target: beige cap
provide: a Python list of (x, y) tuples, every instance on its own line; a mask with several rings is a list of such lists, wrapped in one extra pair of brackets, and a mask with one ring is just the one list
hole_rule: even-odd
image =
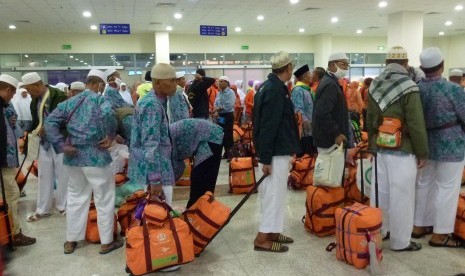
[(23, 86), (26, 85), (33, 84), (38, 82), (42, 80), (38, 73), (36, 72), (32, 72), (24, 75), (22, 77)]
[(88, 74), (87, 77), (94, 76), (100, 78), (106, 85), (107, 81), (107, 77), (106, 74), (102, 71), (97, 69), (91, 69)]
[(292, 62), (292, 60), (288, 52), (280, 51), (272, 56), (270, 60), (271, 61), (272, 69), (282, 68)]
[(400, 46), (393, 46), (387, 53), (387, 57), (385, 58), (392, 60), (403, 60), (408, 59), (407, 51), (402, 47)]
[(85, 84), (83, 82), (75, 81), (77, 82), (72, 82), (70, 85), (70, 89), (75, 90), (85, 90)]
[(154, 66), (153, 67), (151, 71), (151, 78), (154, 79), (160, 79), (158, 80), (167, 79), (176, 79), (176, 73), (174, 69), (171, 65), (164, 63), (159, 63)]
[(335, 53), (334, 53), (329, 56), (328, 61), (329, 62), (339, 60), (349, 60), (348, 56), (345, 53), (339, 52)]
[(463, 71), (459, 69), (453, 69), (452, 71), (451, 69), (449, 76), (463, 77)]
[(18, 80), (11, 76), (6, 74), (1, 74), (0, 77), (0, 81), (6, 83), (7, 83), (16, 88), (18, 84)]

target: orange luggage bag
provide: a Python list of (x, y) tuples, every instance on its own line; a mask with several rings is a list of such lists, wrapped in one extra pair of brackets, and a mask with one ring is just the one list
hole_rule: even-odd
[(256, 183), (255, 178), (255, 174), (253, 162), (253, 157), (235, 157), (230, 161), (229, 170), (229, 177), (230, 193), (236, 194), (240, 194), (247, 193), (253, 189)]
[(117, 215), (118, 221), (120, 225), (121, 229), (121, 233), (120, 231), (121, 237), (125, 235), (126, 231), (131, 224), (132, 220), (132, 215), (140, 201), (144, 200), (147, 196), (147, 193), (141, 190), (135, 192), (130, 196), (126, 199), (126, 201), (122, 204), (118, 210)]
[[(13, 223), (12, 218), (9, 212), (8, 211), (8, 216), (5, 209), (5, 205), (4, 205), (2, 200), (0, 200), (0, 245), (5, 246), (10, 244), (10, 239), (12, 239), (12, 233)], [(7, 220), (8, 218), (9, 223), (8, 225)]]
[(464, 240), (465, 240), (465, 193), (461, 193), (459, 197), (457, 212), (456, 217), (455, 227), (454, 234), (460, 238)]
[[(100, 243), (100, 239), (99, 234), (97, 220), (97, 211), (94, 203), (92, 202), (91, 201), (90, 206), (86, 230), (86, 234), (85, 238), (88, 242), (93, 243)], [(117, 227), (117, 218), (115, 213), (114, 218), (114, 236), (116, 239)]]
[(301, 157), (294, 160), (292, 167), (288, 180), (288, 185), (292, 187), (295, 190), (307, 189), (308, 186), (313, 185), (313, 171), (315, 163), (315, 159), (307, 154), (303, 154), (305, 155)]
[(192, 164), (190, 159), (186, 159), (185, 161), (184, 159), (185, 167), (185, 168), (182, 175), (181, 175), (180, 179), (177, 180), (176, 183), (177, 186), (190, 186), (191, 184), (190, 178), (192, 169)]
[(193, 205), (183, 213), (183, 218), (189, 226), (193, 234), (194, 244), (194, 251), (196, 255), (200, 254), (221, 228), (227, 221), (231, 212), (230, 208), (215, 199), (214, 195), (208, 190), (204, 195), (197, 200), (194, 205)]

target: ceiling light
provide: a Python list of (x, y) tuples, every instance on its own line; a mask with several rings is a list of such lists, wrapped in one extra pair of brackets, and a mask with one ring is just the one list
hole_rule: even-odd
[(258, 17), (257, 15), (257, 20), (261, 21), (264, 20), (264, 16), (263, 15), (259, 15)]
[(296, 4), (300, 1), (298, 0), (290, 0), (290, 3), (292, 4)]
[(237, 32), (241, 32), (242, 29), (240, 27), (236, 27), (235, 30)]
[(45, 60), (43, 61), (46, 63), (49, 61)]
[(79, 61), (79, 59), (77, 58), (74, 60)]
[(152, 56), (148, 58), (150, 59), (151, 60), (155, 57)]
[(452, 21), (447, 21), (446, 20), (445, 25), (448, 26), (452, 25)]
[(175, 13), (174, 16), (174, 18), (179, 19), (181, 19), (183, 17), (181, 13)]
[(381, 8), (383, 8), (387, 6), (389, 4), (385, 1), (380, 1), (382, 2), (379, 2), (378, 6)]
[(166, 29), (166, 31), (172, 31), (173, 29), (173, 27), (171, 26), (167, 26)]
[(74, 57), (72, 55), (68, 57), (72, 59)]
[(27, 58), (30, 57), (26, 54), (23, 56)]
[(83, 63), (86, 65), (88, 65), (88, 63)]
[(336, 17), (332, 17), (331, 20), (332, 23), (334, 23), (338, 22), (338, 18)]
[(364, 32), (360, 29), (359, 29), (355, 32), (358, 34), (362, 34)]
[(81, 63), (85, 62), (81, 60), (80, 60)]
[(457, 7), (456, 5), (454, 9), (457, 11), (463, 10), (463, 6), (461, 5), (457, 5)]
[(305, 29), (303, 28), (299, 28), (299, 32), (301, 33), (305, 32)]
[(439, 31), (439, 35), (442, 36), (445, 34), (442, 30), (440, 33)]
[(222, 55), (219, 57), (223, 58), (225, 56)]
[(9, 24), (9, 29), (13, 29), (11, 30), (16, 29), (16, 26), (12, 24), (10, 26)]
[(82, 15), (85, 17), (91, 17), (91, 12), (87, 11), (84, 11)]
[(95, 25), (91, 25), (90, 28), (92, 30), (97, 30), (97, 26)]

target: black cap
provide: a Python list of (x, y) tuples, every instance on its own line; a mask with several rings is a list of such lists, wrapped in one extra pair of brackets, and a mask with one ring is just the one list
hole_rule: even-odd
[(152, 81), (151, 75), (151, 71), (147, 71), (145, 75), (145, 80), (148, 81)]
[(198, 69), (197, 68), (196, 73), (202, 76), (203, 77), (205, 77), (206, 73), (205, 75), (205, 70), (203, 69)]
[(296, 78), (300, 78), (301, 76), (307, 72), (309, 72), (309, 68), (308, 65), (305, 65), (296, 70), (293, 74)]

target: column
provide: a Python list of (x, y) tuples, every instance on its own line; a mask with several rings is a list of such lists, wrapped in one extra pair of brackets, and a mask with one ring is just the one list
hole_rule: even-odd
[(322, 67), (326, 69), (327, 68), (328, 60), (329, 57), (332, 53), (332, 35), (330, 34), (317, 34), (319, 35), (315, 35), (315, 40), (314, 46), (315, 44), (314, 59), (314, 66), (317, 67)]
[(156, 63), (170, 63), (169, 38), (169, 33), (167, 32), (156, 32), (155, 35), (155, 45)]
[(387, 51), (394, 46), (401, 46), (407, 51), (409, 59), (409, 65), (417, 67), (420, 65), (419, 56), (423, 48), (423, 22), (424, 16), (422, 12), (412, 12), (404, 11), (388, 15), (388, 45)]

